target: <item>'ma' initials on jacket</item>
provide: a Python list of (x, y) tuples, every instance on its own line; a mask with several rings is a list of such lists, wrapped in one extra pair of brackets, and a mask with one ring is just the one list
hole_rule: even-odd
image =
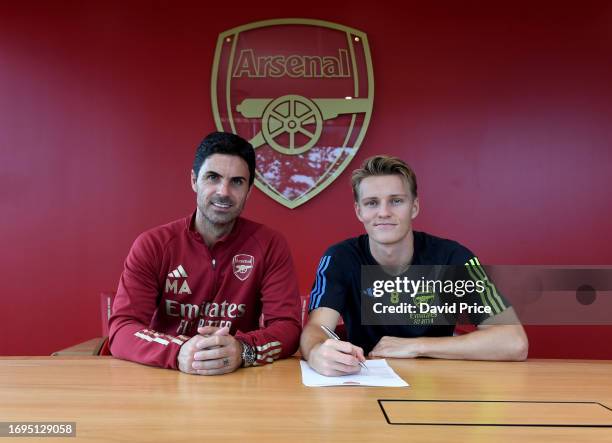
[(192, 294), (191, 290), (186, 280), (183, 281), (179, 290), (178, 285), (178, 280), (171, 280), (167, 277), (165, 287), (165, 293), (169, 293), (171, 292), (175, 294)]

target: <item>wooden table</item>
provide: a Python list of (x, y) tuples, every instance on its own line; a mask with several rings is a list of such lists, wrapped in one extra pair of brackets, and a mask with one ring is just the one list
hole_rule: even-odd
[[(77, 423), (77, 439), (103, 441), (288, 441), (364, 441), (522, 442), (612, 442), (612, 412), (597, 404), (575, 403), (472, 403), (381, 402), (377, 400), (468, 400), (562, 402), (597, 402), (612, 408), (612, 361), (535, 360), (519, 363), (428, 360), (388, 360), (394, 369), (412, 385), (406, 388), (343, 387), (307, 388), (301, 382), (298, 360), (293, 358), (262, 367), (243, 369), (229, 375), (209, 377), (187, 375), (174, 371), (148, 367), (107, 357), (1, 357), (0, 362), (0, 421), (72, 421)], [(494, 423), (523, 420), (526, 411), (534, 424), (554, 421), (559, 405), (577, 423), (606, 424), (611, 427), (476, 426), (479, 421)], [(465, 421), (473, 424), (456, 426), (388, 424), (387, 418), (395, 422), (415, 421), (432, 422)], [(391, 417), (385, 418), (383, 407)]]

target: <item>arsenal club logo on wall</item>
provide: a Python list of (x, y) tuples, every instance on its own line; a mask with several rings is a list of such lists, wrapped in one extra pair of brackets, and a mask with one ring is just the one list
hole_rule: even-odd
[(256, 186), (273, 199), (289, 208), (295, 208), (318, 194), (337, 178), (355, 155), (364, 137), (371, 117), (374, 92), (372, 63), (366, 34), (355, 29), (324, 21), (304, 19), (278, 19), (247, 24), (221, 33), (217, 43), (212, 76), (211, 93), (214, 118), (218, 130), (237, 134), (249, 140), (257, 152)]

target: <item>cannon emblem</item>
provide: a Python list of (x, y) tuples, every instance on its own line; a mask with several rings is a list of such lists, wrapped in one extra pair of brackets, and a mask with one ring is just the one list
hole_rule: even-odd
[[(265, 143), (278, 152), (289, 155), (303, 154), (319, 142), (323, 127), (323, 122), (337, 117), (342, 114), (366, 113), (370, 105), (369, 100), (347, 98), (333, 99), (325, 98), (311, 99), (298, 95), (286, 95), (273, 99), (245, 99), (236, 108), (241, 115), (247, 118), (261, 118), (261, 131), (250, 141), (255, 149)], [(276, 141), (277, 137), (288, 133), (289, 139), (287, 146)], [(296, 136), (299, 132), (308, 140), (300, 146), (296, 141)]]
[(332, 183), (348, 165), (363, 141), (371, 118), (374, 92), (373, 70), (366, 33), (339, 24), (309, 19), (278, 19), (248, 24), (221, 33), (217, 41), (211, 85), (211, 94), (215, 123), (218, 130), (238, 134), (250, 141), (256, 150), (257, 162), (255, 185), (273, 199), (289, 208), (295, 208), (312, 198)]

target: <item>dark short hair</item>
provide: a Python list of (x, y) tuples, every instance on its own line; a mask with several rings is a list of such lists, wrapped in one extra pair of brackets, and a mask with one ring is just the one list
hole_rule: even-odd
[(355, 202), (359, 201), (359, 185), (363, 179), (371, 176), (392, 175), (397, 175), (404, 178), (408, 184), (413, 198), (417, 198), (417, 181), (415, 173), (409, 165), (399, 158), (385, 155), (378, 155), (366, 159), (362, 164), (360, 168), (353, 171), (351, 179)]
[(249, 142), (237, 135), (231, 133), (221, 132), (213, 132), (205, 137), (197, 148), (193, 164), (193, 170), (197, 178), (202, 165), (209, 156), (216, 154), (234, 155), (240, 157), (247, 163), (249, 172), (249, 187), (253, 184), (254, 180), (256, 162), (254, 149)]

